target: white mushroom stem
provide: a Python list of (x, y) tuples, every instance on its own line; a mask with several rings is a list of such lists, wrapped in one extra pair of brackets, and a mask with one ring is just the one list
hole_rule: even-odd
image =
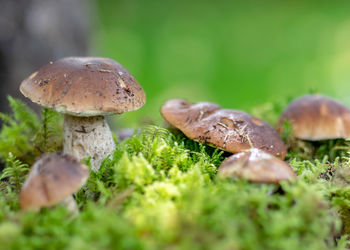
[(84, 158), (91, 157), (91, 166), (94, 171), (98, 171), (102, 161), (115, 150), (115, 145), (112, 134), (104, 116), (84, 117), (78, 117), (69, 115), (65, 115), (64, 120), (63, 137), (64, 139), (63, 152), (72, 155), (78, 159), (79, 161)]
[(77, 203), (73, 197), (72, 195), (69, 196), (65, 198), (65, 199), (61, 201), (61, 203), (69, 212), (73, 217), (79, 214), (79, 211)]

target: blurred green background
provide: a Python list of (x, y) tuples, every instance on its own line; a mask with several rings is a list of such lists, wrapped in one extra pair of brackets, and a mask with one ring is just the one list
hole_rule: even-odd
[(335, 97), (349, 104), (350, 76), (350, 1), (200, 1), (122, 0), (116, 1), (96, 1), (98, 12), (98, 19), (96, 23), (93, 50), (99, 55), (114, 58), (128, 68), (144, 88), (147, 95), (147, 104), (139, 111), (124, 115), (130, 121), (125, 124), (133, 123), (145, 116), (160, 120), (159, 111), (160, 105), (168, 98), (185, 98), (192, 101), (209, 101), (218, 103), (224, 107), (248, 110), (257, 105), (272, 101), (277, 101), (311, 92), (318, 92)]

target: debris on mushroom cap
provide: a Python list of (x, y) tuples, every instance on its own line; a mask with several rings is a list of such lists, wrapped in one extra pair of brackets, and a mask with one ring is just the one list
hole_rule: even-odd
[(278, 183), (282, 181), (286, 181), (291, 180), (296, 178), (296, 175), (293, 170), (288, 163), (285, 162), (270, 154), (258, 149), (251, 149), (251, 150), (233, 155), (226, 159), (220, 166), (218, 171), (220, 176), (227, 177), (233, 177), (235, 176), (246, 179), (253, 182), (266, 183)]
[(211, 103), (202, 103), (192, 104), (186, 101), (179, 99), (174, 99), (165, 103), (161, 109), (161, 113), (165, 120), (182, 131), (186, 136), (197, 141), (210, 144), (220, 148), (228, 152), (235, 153), (240, 152), (252, 148), (259, 148), (283, 159), (286, 154), (286, 147), (276, 131), (265, 122), (242, 111), (236, 110), (221, 109), (218, 105)]
[(37, 209), (44, 206), (51, 206), (61, 201), (79, 189), (84, 184), (88, 177), (89, 171), (87, 166), (77, 161), (74, 157), (60, 153), (52, 153), (44, 156), (34, 163), (28, 177), (22, 187), (19, 198), (20, 205), (22, 209)]
[(22, 82), (20, 89), (23, 95), (27, 97), (36, 103), (46, 107), (54, 109), (59, 112), (79, 116), (87, 116), (106, 115), (116, 113), (122, 113), (140, 108), (145, 102), (145, 94), (142, 88), (125, 68), (114, 60), (106, 58), (84, 57), (67, 57), (45, 65)]
[(291, 102), (283, 112), (277, 125), (279, 132), (282, 132), (282, 124), (286, 121), (291, 122), (292, 132), (296, 138), (308, 140), (317, 140), (341, 138), (350, 138), (350, 110), (342, 104), (336, 101), (326, 97), (318, 95), (308, 95), (299, 98)]

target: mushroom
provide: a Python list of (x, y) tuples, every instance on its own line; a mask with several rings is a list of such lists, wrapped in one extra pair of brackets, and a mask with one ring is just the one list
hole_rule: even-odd
[(161, 109), (161, 113), (165, 120), (183, 132), (188, 137), (199, 142), (211, 144), (228, 152), (235, 153), (240, 152), (252, 148), (258, 148), (277, 156), (283, 159), (286, 154), (286, 147), (276, 131), (265, 122), (242, 111), (237, 110), (221, 109), (221, 107), (212, 103), (201, 103), (193, 104), (181, 99), (174, 99), (166, 102)]
[(350, 110), (342, 104), (336, 101), (326, 97), (318, 95), (308, 95), (299, 98), (291, 102), (283, 112), (277, 125), (280, 132), (282, 131), (282, 125), (284, 121), (291, 122), (292, 132), (295, 137), (301, 139), (314, 141), (318, 140), (342, 138), (345, 139), (350, 137)]
[(220, 166), (218, 170), (219, 176), (226, 177), (237, 177), (246, 179), (253, 182), (264, 183), (272, 183), (276, 184), (282, 181), (286, 181), (296, 179), (296, 175), (295, 173), (289, 164), (270, 154), (258, 149), (251, 149), (251, 150), (233, 155), (226, 159)]
[(97, 171), (103, 159), (110, 155), (115, 148), (115, 144), (109, 127), (104, 116), (114, 114), (119, 114), (137, 109), (144, 105), (145, 101), (145, 94), (142, 88), (136, 81), (132, 75), (121, 65), (115, 61), (107, 58), (83, 57), (68, 57), (48, 64), (44, 66), (23, 81), (20, 87), (22, 94), (38, 104), (64, 114), (64, 127), (63, 132), (64, 140), (64, 152), (73, 155), (79, 160), (91, 156), (91, 165), (93, 170)]
[(124, 129), (121, 129), (117, 131), (117, 136), (118, 142), (121, 142), (131, 137), (136, 133), (136, 134), (140, 132), (139, 131), (134, 129), (128, 128)]
[(68, 207), (68, 209), (74, 212), (77, 211), (76, 203), (72, 196), (72, 194), (78, 190), (86, 181), (89, 175), (88, 167), (76, 160), (73, 156), (60, 153), (54, 153), (45, 155), (34, 163), (28, 176), (21, 189), (19, 197), (20, 208), (24, 210), (31, 209), (37, 210), (42, 207), (46, 207), (54, 205), (62, 201), (64, 201)]

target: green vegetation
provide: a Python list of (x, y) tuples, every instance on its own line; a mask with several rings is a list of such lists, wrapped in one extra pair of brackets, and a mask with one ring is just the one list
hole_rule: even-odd
[(0, 113), (0, 120), (2, 120), (3, 124), (0, 134), (0, 159), (6, 159), (10, 153), (14, 155), (21, 160), (29, 164), (33, 163), (36, 157), (37, 157), (44, 152), (52, 152), (60, 150), (62, 142), (62, 128), (63, 120), (59, 114), (49, 109), (43, 109), (41, 123), (35, 113), (23, 103), (14, 99), (10, 96), (8, 100), (13, 113), (12, 115), (4, 114)]
[[(86, 184), (75, 196), (81, 213), (73, 218), (62, 205), (43, 209), (39, 213), (19, 211), (18, 204), (19, 183), (23, 182), (28, 171), (28, 167), (41, 152), (59, 150), (60, 118), (52, 111), (43, 111), (41, 120), (31, 111), (20, 102), (10, 98), (13, 115), (0, 115), (6, 124), (0, 132), (0, 138), (8, 147), (1, 147), (0, 152), (5, 167), (0, 173), (0, 245), (2, 249), (269, 249), (344, 249), (348, 243), (347, 236), (350, 231), (350, 159), (346, 155), (347, 147), (346, 142), (342, 141), (327, 142), (318, 147), (317, 160), (305, 160), (299, 156), (302, 152), (294, 151), (289, 156), (289, 161), (299, 177), (297, 181), (290, 183), (282, 183), (280, 187), (269, 184), (255, 184), (239, 179), (221, 179), (216, 176), (217, 168), (226, 156), (224, 152), (198, 143), (188, 139), (178, 132), (155, 126), (147, 126), (127, 140), (117, 143), (117, 148), (111, 159), (105, 159), (98, 173), (92, 172)], [(336, 154), (330, 155), (334, 147), (338, 148)], [(271, 118), (275, 116), (271, 113), (267, 116)]]

